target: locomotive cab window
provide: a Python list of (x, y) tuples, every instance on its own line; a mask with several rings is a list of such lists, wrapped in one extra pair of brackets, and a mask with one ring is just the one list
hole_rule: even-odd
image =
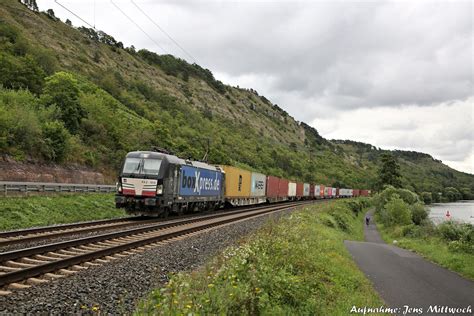
[(135, 158), (127, 158), (124, 164), (123, 170), (123, 174), (138, 175), (150, 175), (157, 176), (159, 172), (162, 161), (161, 159), (136, 158)]

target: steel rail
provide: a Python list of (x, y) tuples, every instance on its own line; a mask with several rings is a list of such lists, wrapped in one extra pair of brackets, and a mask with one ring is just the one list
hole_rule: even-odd
[(161, 228), (179, 225), (196, 224), (190, 227), (126, 243), (77, 255), (72, 257), (66, 258), (11, 272), (0, 275), (0, 287), (16, 282), (22, 281), (30, 278), (89, 261), (153, 243), (213, 227), (218, 226), (248, 218), (255, 217), (264, 214), (279, 211), (286, 210), (313, 202), (301, 202), (290, 205), (278, 206), (272, 206), (252, 211), (237, 211), (230, 214), (222, 215), (213, 215), (203, 218), (201, 217), (187, 220), (176, 223), (171, 223), (152, 226), (145, 228), (124, 231), (116, 233), (108, 234), (59, 243), (0, 254), (0, 262), (12, 260), (52, 251), (69, 248), (80, 245), (90, 244), (108, 239), (113, 239), (125, 236), (135, 235), (141, 232), (147, 232)]

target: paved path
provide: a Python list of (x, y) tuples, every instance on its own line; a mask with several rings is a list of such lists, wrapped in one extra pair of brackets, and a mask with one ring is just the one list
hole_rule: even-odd
[[(423, 308), (423, 315), (433, 314), (435, 306), (444, 307), (442, 306), (465, 308), (466, 315), (474, 315), (474, 282), (467, 280), (454, 273), (435, 264), (431, 263), (414, 253), (392, 245), (385, 244), (381, 238), (376, 228), (373, 217), (371, 216), (370, 225), (365, 227), (365, 234), (366, 242), (345, 241), (346, 246), (360, 268), (372, 282), (377, 290), (388, 306), (397, 308), (397, 314), (403, 314), (407, 308)], [(409, 314), (418, 314), (413, 309)], [(457, 314), (463, 314), (458, 310)], [(468, 306), (471, 306), (469, 311)]]

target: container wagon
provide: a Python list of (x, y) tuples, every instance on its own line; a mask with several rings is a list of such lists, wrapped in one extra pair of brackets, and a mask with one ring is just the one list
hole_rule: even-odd
[(304, 185), (303, 183), (297, 182), (296, 185), (296, 198), (299, 200), (303, 199), (304, 195)]
[(324, 190), (324, 198), (329, 198), (329, 187), (325, 187)]
[(314, 196), (316, 199), (320, 199), (321, 197), (321, 186), (319, 185), (315, 185), (314, 188)]
[(282, 201), (284, 201), (288, 199), (288, 182), (287, 180), (272, 176), (267, 176), (266, 187), (266, 198), (268, 203), (272, 203)]
[(325, 193), (326, 189), (324, 185), (320, 185), (320, 197), (322, 200), (325, 196)]
[(260, 173), (252, 172), (251, 175), (251, 190), (250, 194), (251, 198), (251, 204), (256, 204), (265, 203), (267, 199), (266, 198), (266, 187), (267, 179), (266, 175)]
[(309, 199), (310, 197), (310, 184), (308, 183), (303, 183), (303, 199)]
[(368, 197), (370, 194), (370, 190), (360, 190), (360, 196), (363, 196)]
[(297, 183), (293, 182), (290, 181), (288, 184), (288, 199), (291, 200), (295, 200), (296, 198), (297, 187)]
[(353, 194), (352, 195), (353, 197), (357, 197), (360, 196), (360, 190), (358, 189), (353, 189)]
[(314, 193), (315, 186), (314, 184), (310, 184), (309, 191), (309, 199), (314, 199), (315, 197), (315, 191)]
[(279, 181), (279, 191), (278, 196), (280, 200), (288, 200), (289, 198), (288, 194), (289, 190), (289, 180), (280, 178)]
[(225, 172), (225, 189), (224, 191), (225, 203), (235, 206), (255, 204), (255, 199), (251, 195), (251, 172), (246, 170), (231, 166), (224, 165), (219, 167)]
[(332, 188), (332, 198), (335, 198), (333, 199), (337, 198), (337, 190), (339, 189), (335, 188)]
[(336, 198), (339, 198), (340, 194), (339, 196), (340, 190), (340, 188), (336, 188)]

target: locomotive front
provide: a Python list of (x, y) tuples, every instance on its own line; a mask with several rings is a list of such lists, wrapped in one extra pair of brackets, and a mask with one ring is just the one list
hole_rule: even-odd
[(166, 155), (153, 152), (132, 152), (127, 154), (120, 173), (117, 184), (117, 190), (115, 198), (115, 203), (117, 208), (125, 208), (128, 213), (135, 214), (157, 213), (162, 208), (163, 196), (163, 179), (166, 173), (166, 169), (168, 164), (166, 160)]

